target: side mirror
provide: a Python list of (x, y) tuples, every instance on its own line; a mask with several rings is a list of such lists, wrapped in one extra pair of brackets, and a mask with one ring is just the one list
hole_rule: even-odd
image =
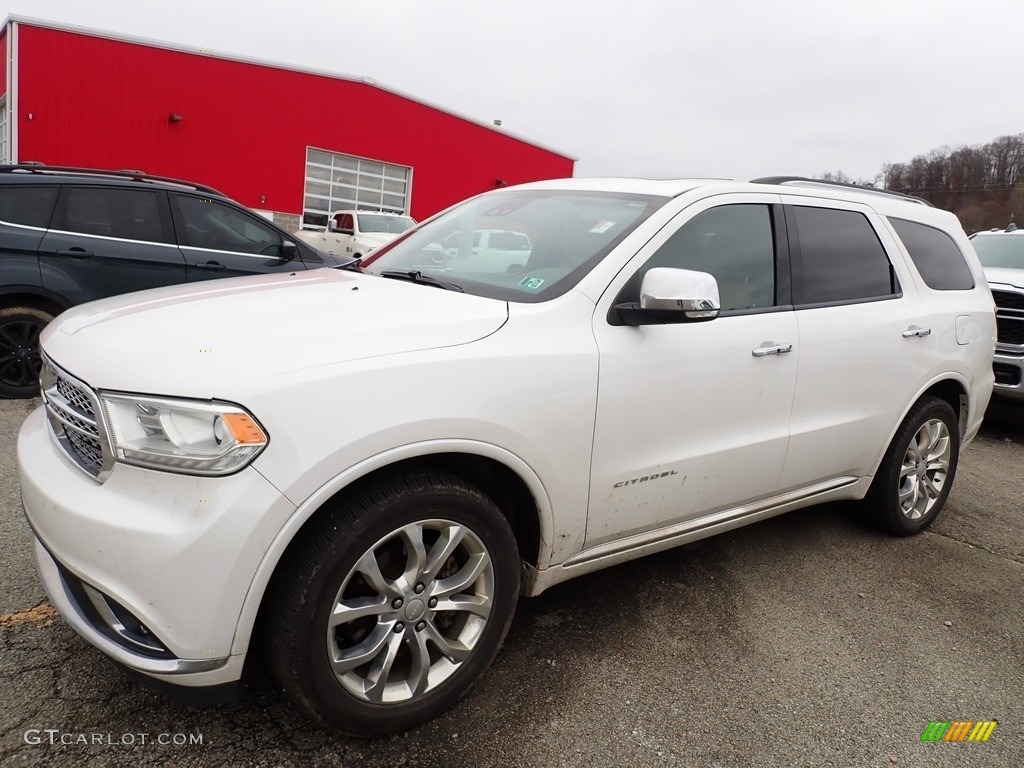
[(706, 321), (717, 318), (720, 312), (720, 297), (716, 279), (708, 273), (673, 268), (657, 267), (649, 270), (644, 276), (640, 291), (640, 302), (615, 305), (614, 312), (622, 324), (631, 326)]
[(294, 241), (284, 240), (281, 246), (281, 258), (288, 262), (299, 258), (299, 252), (298, 247)]
[(333, 219), (328, 220), (328, 231), (332, 233), (338, 231), (338, 223)]

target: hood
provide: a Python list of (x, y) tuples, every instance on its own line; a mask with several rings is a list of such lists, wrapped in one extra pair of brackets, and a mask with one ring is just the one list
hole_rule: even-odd
[(306, 369), (379, 356), (471, 343), (498, 330), (508, 318), (506, 302), (333, 268), (284, 275), (234, 278), (140, 292), (89, 303), (65, 312), (46, 328), (40, 340), (45, 353), (57, 364), (96, 388), (200, 398), (230, 398), (253, 382)]
[(363, 232), (358, 236), (358, 240), (365, 243), (374, 248), (380, 247), (390, 242), (398, 237), (402, 233), (389, 233)]
[(1024, 289), (1024, 269), (1001, 268), (987, 267), (983, 269), (987, 280), (991, 285), (1000, 284), (1014, 286), (1018, 288)]

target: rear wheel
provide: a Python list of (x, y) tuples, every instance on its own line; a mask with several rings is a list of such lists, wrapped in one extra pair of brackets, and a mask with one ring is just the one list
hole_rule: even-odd
[(41, 365), (39, 336), (44, 327), (53, 320), (53, 314), (31, 307), (8, 307), (0, 309), (0, 396), (11, 398), (29, 398), (39, 393), (38, 381)]
[(913, 407), (894, 437), (879, 469), (865, 503), (868, 512), (879, 527), (895, 535), (904, 536), (916, 534), (932, 524), (942, 510), (948, 497), (958, 464), (960, 441), (957, 419), (952, 408), (946, 401), (927, 395)]
[(326, 514), (303, 536), (278, 585), (270, 607), (270, 664), (276, 678), (292, 699), (323, 724), (357, 735), (380, 735), (410, 728), (439, 714), (464, 696), (492, 662), (510, 625), (518, 595), (519, 563), (514, 537), (505, 518), (491, 500), (459, 478), (440, 474), (419, 474), (388, 481), (366, 491), (349, 504)]

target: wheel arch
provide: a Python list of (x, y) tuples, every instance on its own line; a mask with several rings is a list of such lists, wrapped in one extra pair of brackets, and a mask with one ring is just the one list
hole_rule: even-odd
[(239, 617), (232, 646), (232, 654), (241, 653), (251, 646), (263, 619), (260, 614), (275, 577), (304, 530), (331, 504), (395, 475), (423, 471), (441, 471), (461, 477), (489, 496), (504, 514), (514, 532), (520, 559), (534, 568), (546, 565), (553, 534), (553, 522), (549, 498), (539, 477), (522, 459), (496, 446), (463, 440), (433, 442), (395, 449), (366, 460), (331, 479), (300, 504), (269, 546), (252, 580)]
[(25, 306), (39, 309), (48, 312), (56, 317), (72, 305), (57, 294), (42, 288), (31, 286), (8, 286), (0, 290), (0, 307)]
[(899, 418), (893, 426), (875, 463), (870, 476), (875, 476), (897, 432), (915, 405), (927, 396), (935, 396), (949, 404), (957, 417), (961, 441), (965, 437), (969, 421), (971, 404), (969, 398), (967, 381), (959, 374), (951, 373), (935, 378), (918, 392), (916, 396), (905, 407)]
[(957, 416), (961, 441), (966, 435), (970, 411), (970, 403), (968, 390), (965, 384), (958, 379), (946, 378), (931, 385), (918, 397), (916, 402), (926, 395), (933, 395), (947, 402)]

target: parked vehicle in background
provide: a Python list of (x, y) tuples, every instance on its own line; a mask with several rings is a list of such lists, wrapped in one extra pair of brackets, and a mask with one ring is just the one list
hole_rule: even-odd
[(231, 276), (281, 273), (339, 264), (342, 260), (323, 256), (305, 244), (297, 244), (291, 235), (211, 188), (189, 182), (131, 172), (32, 165), (0, 166), (0, 397), (28, 397), (37, 393), (41, 362), (38, 344), (40, 332), (55, 316), (74, 305), (137, 290)]
[(297, 230), (294, 235), (314, 247), (331, 255), (355, 258), (364, 258), (378, 248), (390, 242), (415, 225), (416, 221), (409, 216), (388, 212), (344, 210), (332, 213), (324, 230)]
[[(856, 500), (880, 528), (899, 536), (915, 535), (937, 519), (950, 493), (961, 451), (975, 437), (992, 392), (996, 313), (980, 266), (955, 216), (895, 193), (782, 178), (747, 182), (568, 179), (497, 189), (444, 211), (354, 267), (235, 280), (231, 285), (167, 288), (92, 304), (67, 312), (44, 332), (43, 406), (26, 419), (17, 442), (21, 487), (42, 580), (54, 606), (84, 638), (123, 664), (162, 683), (218, 692), (237, 685), (251, 649), (262, 645), (275, 678), (295, 703), (328, 727), (375, 736), (418, 725), (465, 697), (500, 649), (520, 595), (534, 596), (565, 580), (792, 510), (835, 500)], [(485, 270), (475, 259), (436, 261), (451, 241), (470, 244), (480, 230), (529, 233), (531, 247), (516, 264)]]
[(970, 240), (984, 269), (997, 309), (997, 343), (994, 361), (995, 393), (1014, 398), (1024, 398), (1024, 293), (1024, 232), (1011, 223), (1006, 229), (975, 233)]
[(522, 270), (532, 251), (532, 245), (528, 234), (514, 231), (486, 229), (462, 233), (454, 233), (443, 242), (444, 263), (457, 262), (457, 268), (464, 271), (493, 272), (505, 272), (511, 270)]

